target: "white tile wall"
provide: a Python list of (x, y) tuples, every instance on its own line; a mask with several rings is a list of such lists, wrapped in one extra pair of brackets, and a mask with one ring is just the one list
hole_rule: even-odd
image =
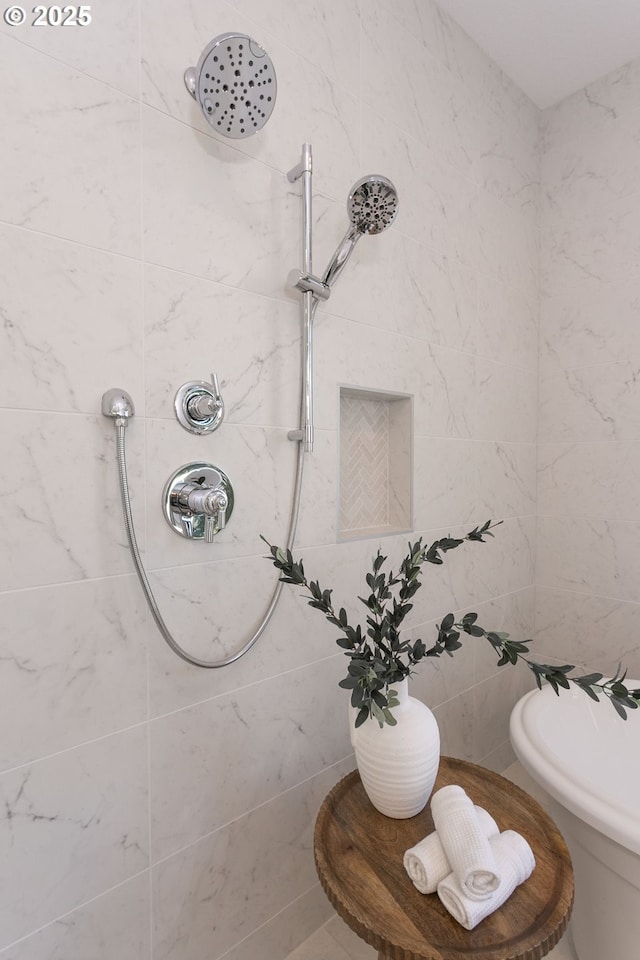
[[(226, 423), (257, 423), (271, 427), (290, 428), (291, 412), (299, 400), (299, 387), (296, 367), (300, 348), (300, 326), (298, 305), (264, 297), (226, 284), (208, 281), (171, 270), (147, 266), (145, 270), (145, 353), (148, 370), (146, 378), (148, 415), (175, 421), (174, 401), (176, 385), (192, 379), (194, 345), (199, 344), (204, 356), (210, 356), (211, 370), (217, 370), (225, 404)], [(238, 339), (252, 345), (248, 351), (238, 350)], [(215, 329), (215, 344), (208, 344)]]
[(342, 764), (283, 793), (272, 803), (263, 805), (158, 865), (155, 871), (153, 894), (157, 909), (154, 927), (155, 957), (194, 960), (208, 953), (218, 957), (249, 934), (257, 924), (267, 921), (293, 900), (317, 884), (311, 851), (314, 815), (332, 784), (349, 770), (350, 765)]
[(148, 867), (147, 734), (143, 725), (8, 771), (0, 776), (3, 815), (1, 845), (3, 870), (7, 879), (4, 884), (0, 920), (5, 944), (17, 939)]
[[(12, 695), (0, 697), (0, 769), (7, 770), (75, 745), (81, 730), (83, 739), (93, 739), (144, 721), (147, 717), (146, 646), (144, 642), (144, 613), (139, 602), (139, 588), (135, 577), (129, 576), (87, 579), (69, 583), (0, 593), (0, 621), (3, 626), (2, 684)], [(131, 643), (132, 637), (141, 637), (143, 642)]]
[(150, 904), (149, 875), (145, 872), (115, 887), (107, 893), (95, 898), (71, 913), (63, 916), (2, 952), (3, 960), (85, 960), (89, 957), (99, 960), (110, 960), (117, 957), (123, 960), (138, 960), (149, 955), (150, 934), (148, 920)]
[[(0, 502), (0, 522), (3, 532), (3, 549), (0, 555), (0, 579), (4, 589), (12, 590), (130, 572), (130, 563), (119, 513), (119, 494), (114, 482), (115, 473), (113, 427), (100, 417), (37, 411), (4, 409), (0, 413), (0, 430), (7, 453), (0, 461), (0, 481), (5, 492)], [(137, 491), (135, 505), (140, 506), (141, 452), (131, 445), (131, 484)]]
[[(637, 317), (640, 304), (640, 281), (631, 277), (619, 283), (605, 284), (594, 278), (586, 278), (577, 283), (569, 283), (558, 287), (556, 295), (543, 297), (540, 306), (540, 365), (541, 379), (595, 364), (623, 361), (637, 353)], [(541, 398), (548, 392), (545, 385)]]
[(0, 56), (3, 66), (3, 95), (0, 101), (0, 125), (12, 135), (1, 138), (0, 161), (4, 173), (0, 187), (0, 216), (4, 222), (134, 257), (140, 255), (140, 170), (139, 103), (74, 69), (11, 38), (0, 37)]
[(63, 29), (44, 25), (34, 28), (31, 24), (35, 17), (30, 15), (21, 27), (9, 26), (3, 19), (0, 25), (0, 33), (47, 54), (87, 75), (134, 97), (138, 96), (140, 85), (139, 44), (139, 29), (137, 5), (133, 5), (129, 0), (110, 0), (108, 7), (90, 8), (91, 22), (85, 25), (72, 25), (71, 19)]
[[(130, 390), (138, 411), (127, 432), (129, 473), (138, 538), (164, 616), (183, 647), (213, 659), (244, 644), (260, 621), (276, 582), (258, 534), (283, 542), (296, 453), (286, 435), (298, 417), (299, 302), (286, 287), (286, 275), (300, 260), (300, 186), (285, 179), (306, 140), (314, 145), (315, 266), (321, 271), (346, 229), (345, 198), (355, 179), (374, 171), (394, 178), (401, 198), (399, 220), (383, 237), (363, 239), (330, 301), (316, 317), (316, 451), (307, 459), (298, 540), (306, 565), (353, 614), (376, 542), (336, 543), (338, 384), (414, 395), (416, 537), (463, 533), (492, 514), (508, 518), (495, 540), (455, 550), (442, 567), (429, 567), (410, 622), (429, 639), (441, 615), (475, 606), (495, 625), (529, 636), (533, 625), (532, 595), (537, 274), (537, 110), (432, 2), (333, 0), (112, 1), (86, 28), (0, 27), (0, 262), (0, 529), (0, 791), (0, 957), (9, 960), (188, 960), (281, 960), (329, 916), (313, 867), (311, 836), (316, 807), (336, 779), (350, 768), (345, 696), (336, 686), (341, 664), (330, 629), (291, 589), (251, 654), (225, 670), (200, 671), (171, 654), (148, 615), (128, 555), (119, 505), (112, 425), (100, 416), (100, 395), (114, 385)], [(279, 96), (272, 119), (259, 136), (243, 142), (223, 141), (205, 122), (183, 85), (182, 75), (214, 34), (245, 29), (268, 48), (278, 73)], [(507, 708), (519, 691), (516, 675), (498, 675), (491, 655), (472, 645), (458, 661), (442, 661), (416, 679), (416, 690), (438, 707), (446, 750), (497, 764), (507, 761)], [(160, 496), (168, 475), (189, 460), (211, 459), (229, 474), (236, 489), (236, 509), (227, 530), (211, 546), (180, 542), (161, 518)], [(182, 381), (218, 374), (228, 410), (221, 431), (204, 439), (184, 433), (172, 415), (173, 396)], [(629, 342), (635, 293), (631, 284), (619, 291), (622, 327)], [(407, 546), (402, 535), (382, 544), (396, 567)], [(608, 359), (629, 362), (626, 345)], [(550, 354), (572, 349), (564, 337)]]
[(541, 310), (537, 558), (537, 642), (541, 653), (591, 669), (614, 671), (621, 659), (634, 677), (640, 670), (638, 644), (633, 629), (640, 599), (637, 587), (640, 555), (640, 502), (637, 494), (639, 422), (637, 410), (640, 349), (638, 318), (640, 270), (640, 204), (636, 176), (639, 142), (640, 64), (636, 60), (542, 114), (542, 289)]
[[(351, 752), (346, 725), (331, 724), (344, 698), (336, 683), (343, 675), (342, 657), (338, 656), (291, 671), (269, 680), (156, 719), (151, 727), (150, 779), (151, 785), (152, 847), (154, 859), (163, 858), (236, 818), (239, 796), (248, 808), (258, 807), (320, 770), (341, 760)], [(212, 738), (211, 731), (224, 731), (224, 735)]]
[(605, 596), (571, 592), (556, 586), (548, 587), (539, 586), (536, 591), (536, 648), (542, 656), (577, 663), (589, 670), (596, 664), (603, 673), (614, 672), (621, 662), (628, 666), (630, 678), (640, 677), (640, 645), (635, 627), (637, 604), (633, 601), (614, 599)]
[(94, 414), (97, 408), (95, 383), (97, 377), (109, 377), (115, 383), (127, 383), (138, 400), (138, 413), (144, 413), (142, 365), (143, 331), (141, 320), (142, 290), (142, 270), (139, 261), (105, 252), (83, 245), (0, 223), (0, 261), (12, 267), (0, 274), (0, 300), (3, 306), (3, 328), (0, 334), (0, 406), (7, 408)]

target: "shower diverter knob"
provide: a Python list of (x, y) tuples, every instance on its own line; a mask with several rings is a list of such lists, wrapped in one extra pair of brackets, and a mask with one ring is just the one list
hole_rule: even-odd
[(166, 520), (177, 533), (186, 538), (204, 540), (208, 543), (212, 542), (215, 535), (225, 528), (233, 510), (234, 498), (231, 482), (224, 472), (210, 464), (197, 462), (184, 465), (170, 477), (165, 487), (163, 495), (163, 508)]
[(224, 402), (221, 396), (217, 374), (211, 373), (211, 383), (204, 381), (191, 381), (184, 384), (177, 391), (174, 404), (177, 419), (182, 426), (190, 432), (197, 434), (212, 432), (220, 426), (224, 416)]

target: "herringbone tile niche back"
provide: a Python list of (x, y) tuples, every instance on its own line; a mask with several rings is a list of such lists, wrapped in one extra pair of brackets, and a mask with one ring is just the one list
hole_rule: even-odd
[(376, 534), (396, 532), (411, 529), (411, 398), (341, 387), (340, 398), (340, 537), (347, 539)]

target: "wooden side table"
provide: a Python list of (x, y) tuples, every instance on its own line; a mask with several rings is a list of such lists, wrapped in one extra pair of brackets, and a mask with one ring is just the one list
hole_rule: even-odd
[(573, 903), (573, 874), (567, 846), (551, 819), (535, 800), (508, 780), (478, 765), (442, 756), (434, 791), (452, 782), (461, 785), (475, 803), (484, 807), (494, 816), (501, 830), (512, 829), (522, 834), (531, 845), (537, 862), (532, 876), (514, 892), (509, 901), (469, 932), (450, 916), (436, 895), (422, 895), (416, 890), (403, 868), (403, 853), (434, 829), (429, 806), (415, 817), (405, 820), (391, 819), (377, 812), (368, 799), (356, 770), (340, 781), (326, 797), (317, 816), (314, 847), (317, 872), (326, 894), (339, 915), (362, 938), (379, 951), (378, 960), (540, 960), (556, 945), (566, 928)]

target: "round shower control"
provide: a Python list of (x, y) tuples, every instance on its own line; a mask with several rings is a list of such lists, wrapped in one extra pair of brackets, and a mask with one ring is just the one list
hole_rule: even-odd
[(217, 375), (212, 373), (210, 383), (206, 381), (191, 381), (182, 385), (177, 392), (174, 403), (176, 416), (180, 424), (188, 431), (199, 435), (211, 432), (219, 427), (224, 417), (224, 404), (220, 391)]
[(233, 512), (234, 504), (234, 495), (231, 483), (227, 475), (219, 468), (209, 463), (195, 462), (184, 465), (173, 473), (167, 482), (162, 496), (163, 512), (168, 523), (176, 533), (185, 538), (213, 542), (214, 536), (224, 529)]

